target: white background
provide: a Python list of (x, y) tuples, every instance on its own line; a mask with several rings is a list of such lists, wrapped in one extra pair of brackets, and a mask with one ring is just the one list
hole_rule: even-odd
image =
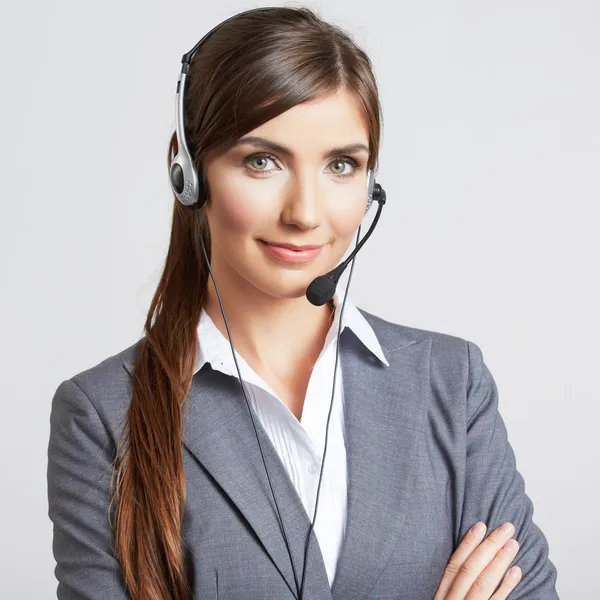
[[(350, 292), (355, 304), (390, 321), (460, 336), (478, 343), (499, 387), (500, 409), (535, 511), (534, 519), (547, 536), (562, 598), (599, 598), (600, 476), (598, 443), (600, 347), (599, 316), (600, 4), (597, 0), (411, 1), (327, 1), (311, 5), (325, 18), (347, 29), (371, 56), (380, 87), (385, 125), (378, 180), (386, 188), (388, 200), (376, 231), (357, 258)], [(62, 0), (14, 3), (4, 9), (0, 34), (2, 190), (0, 229), (2, 286), (1, 339), (3, 419), (0, 451), (2, 527), (0, 597), (13, 600), (56, 597), (51, 523), (47, 514), (46, 475), (50, 401), (59, 383), (137, 341), (167, 247), (173, 198), (167, 180), (167, 145), (174, 123), (174, 95), (181, 57), (213, 26), (236, 12), (259, 5), (247, 2)]]

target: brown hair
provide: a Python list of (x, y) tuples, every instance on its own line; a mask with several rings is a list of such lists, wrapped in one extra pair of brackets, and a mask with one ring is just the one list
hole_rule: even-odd
[[(133, 600), (188, 600), (191, 595), (185, 572), (185, 553), (181, 536), (186, 493), (182, 446), (183, 405), (192, 382), (197, 346), (197, 328), (206, 296), (208, 272), (200, 244), (201, 234), (210, 260), (210, 234), (203, 209), (196, 213), (174, 200), (170, 241), (162, 274), (148, 312), (132, 381), (132, 396), (124, 426), (128, 438), (119, 440), (117, 459), (124, 448), (123, 459), (115, 462), (116, 485), (110, 506), (116, 505), (114, 525), (115, 553), (121, 566), (125, 586)], [(273, 7), (268, 10), (241, 14), (218, 28), (193, 57), (186, 87), (184, 128), (197, 167), (209, 151), (225, 151), (241, 136), (296, 105), (344, 89), (353, 93), (363, 108), (369, 131), (370, 156), (366, 167), (374, 170), (378, 159), (381, 125), (381, 112), (376, 81), (369, 58), (342, 29), (323, 21), (311, 8)], [(167, 162), (169, 167), (178, 147), (174, 132), (169, 143)]]

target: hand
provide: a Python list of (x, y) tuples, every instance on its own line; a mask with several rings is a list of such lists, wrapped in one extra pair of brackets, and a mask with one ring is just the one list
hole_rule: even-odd
[[(479, 522), (481, 533), (474, 532), (475, 526), (466, 534), (463, 540), (451, 557), (433, 600), (505, 600), (521, 579), (521, 569), (515, 566), (507, 573), (497, 591), (491, 596), (504, 574), (505, 570), (517, 554), (519, 546), (517, 541), (510, 539), (514, 532), (514, 526), (510, 523), (505, 523), (494, 531), (482, 542), (486, 529), (485, 523)], [(507, 532), (500, 531), (504, 525), (511, 525)]]

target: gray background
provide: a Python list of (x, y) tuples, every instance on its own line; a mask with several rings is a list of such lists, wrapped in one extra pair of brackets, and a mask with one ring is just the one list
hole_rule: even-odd
[[(386, 188), (388, 201), (375, 234), (358, 256), (349, 294), (358, 305), (391, 321), (460, 336), (478, 343), (497, 382), (501, 409), (538, 523), (546, 535), (558, 574), (557, 589), (563, 598), (598, 598), (600, 458), (598, 448), (600, 329), (598, 310), (600, 160), (600, 3), (594, 0), (471, 2), (424, 1), (410, 2), (305, 2), (351, 32), (373, 60), (382, 95), (384, 132), (378, 181)], [(3, 407), (0, 464), (3, 476), (0, 598), (55, 598), (51, 523), (47, 515), (45, 470), (51, 396), (61, 381), (137, 341), (167, 247), (172, 206), (166, 163), (168, 138), (174, 126), (174, 97), (181, 56), (217, 23), (236, 12), (259, 4), (244, 2), (102, 1), (12, 2), (0, 24), (2, 89), (1, 132), (2, 192), (0, 234), (3, 288), (0, 317)]]

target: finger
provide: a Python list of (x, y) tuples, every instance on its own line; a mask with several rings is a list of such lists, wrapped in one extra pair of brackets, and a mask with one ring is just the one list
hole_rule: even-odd
[[(496, 555), (510, 538), (514, 532), (514, 526), (507, 522), (496, 529), (482, 542), (478, 546), (461, 566), (456, 576), (453, 581), (448, 595), (446, 600), (464, 600), (471, 587), (481, 573), (492, 561)], [(494, 588), (492, 587), (490, 594)]]
[(496, 555), (489, 565), (480, 574), (472, 585), (464, 600), (488, 600), (490, 596), (504, 576), (510, 563), (514, 560), (519, 548), (517, 540), (511, 538)]
[(511, 538), (496, 555), (490, 564), (481, 573), (471, 587), (471, 591), (467, 595), (465, 600), (478, 600), (481, 598), (488, 600), (490, 595), (506, 572), (510, 563), (514, 560), (519, 548), (517, 540)]
[(494, 594), (489, 600), (505, 600), (513, 589), (514, 589), (521, 579), (522, 574), (521, 570), (518, 566), (514, 566), (516, 567), (511, 568), (504, 578), (502, 584), (498, 590)]
[[(444, 571), (443, 576), (435, 596), (433, 600), (445, 600), (448, 591), (461, 566), (482, 541), (486, 532), (486, 525), (482, 522), (478, 522), (469, 530), (455, 551), (450, 558), (449, 562)], [(481, 531), (476, 531), (478, 526), (482, 526)]]

